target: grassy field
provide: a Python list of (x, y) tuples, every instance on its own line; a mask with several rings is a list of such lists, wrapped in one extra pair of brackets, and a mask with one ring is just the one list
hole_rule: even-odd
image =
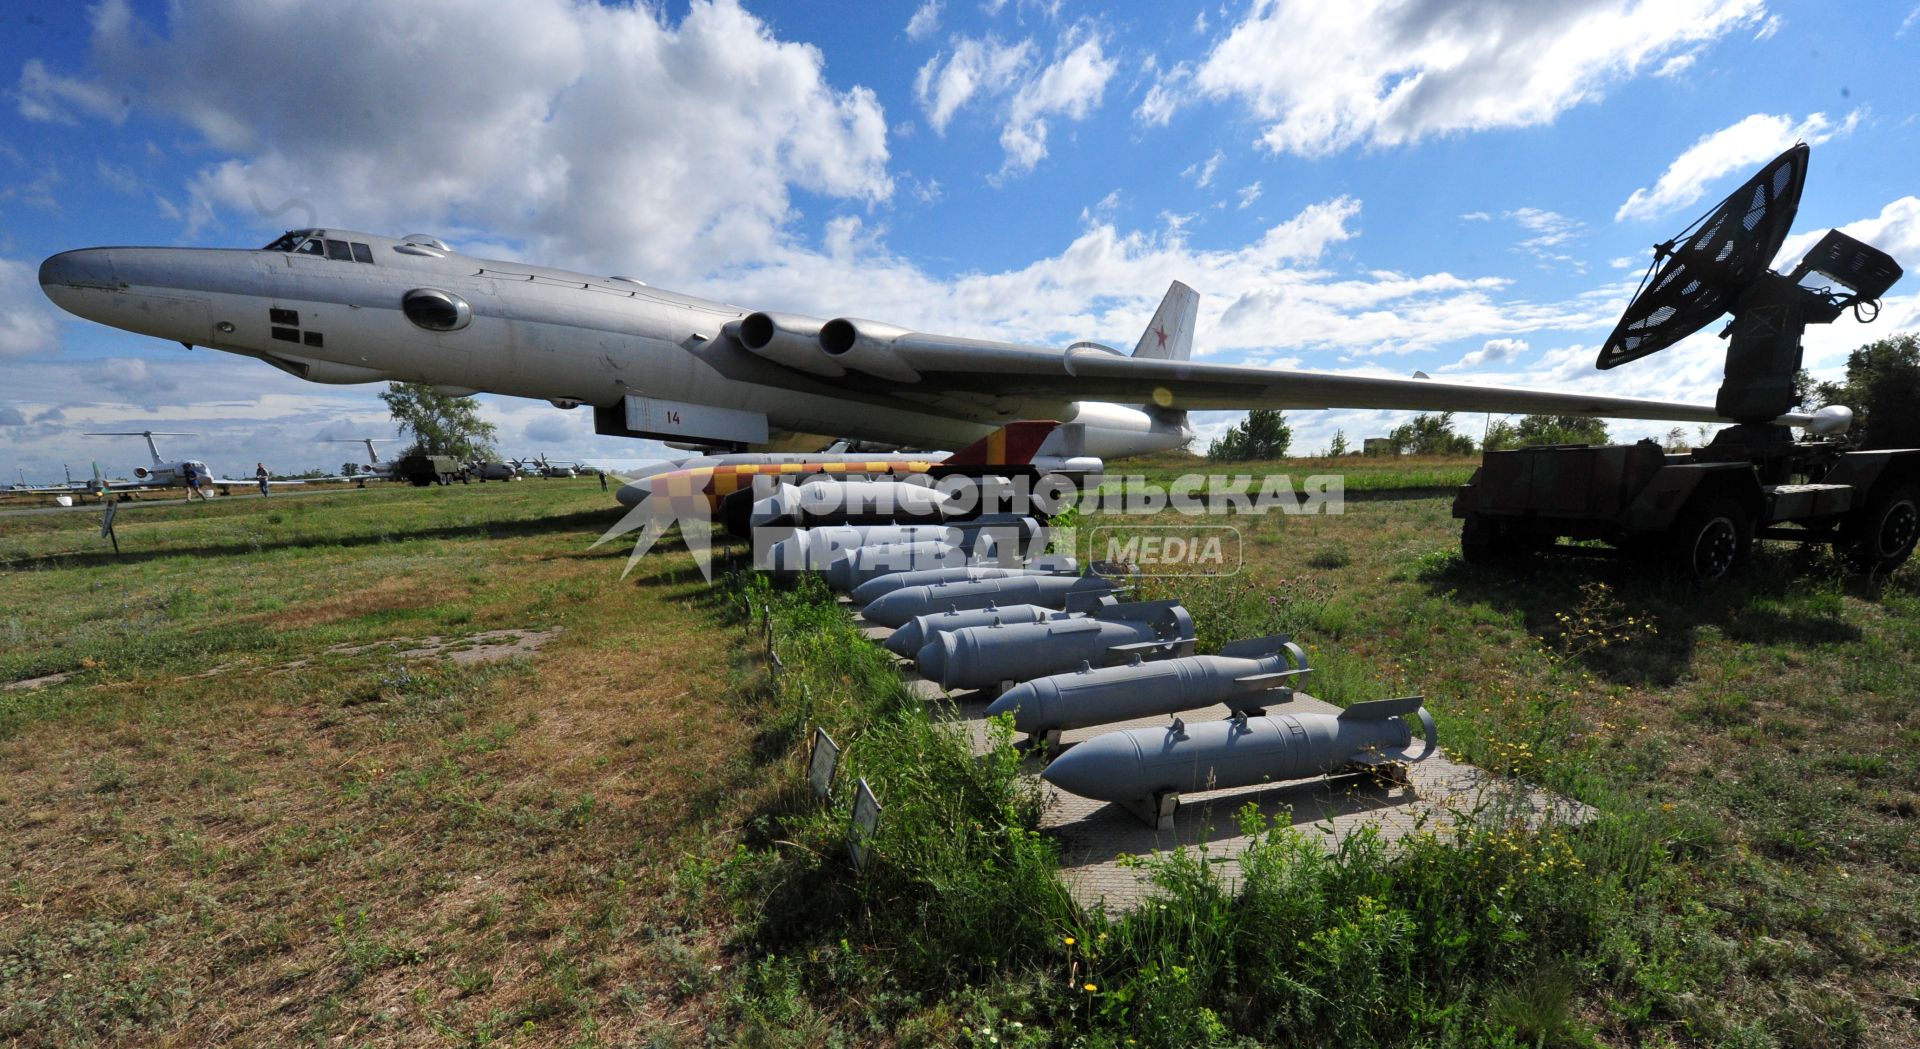
[[(1595, 828), (1533, 836), (1488, 822), (1390, 854), (1364, 841), (1330, 858), (1279, 833), (1255, 856), (1260, 890), (1231, 899), (1191, 857), (1158, 865), (1170, 909), (1114, 920), (1077, 913), (1054, 885), (1033, 797), (1008, 760), (963, 760), (817, 592), (706, 585), (682, 552), (655, 553), (623, 580), (624, 547), (586, 548), (618, 516), (592, 481), (390, 490), (128, 510), (116, 559), (89, 514), (0, 519), (0, 682), (48, 681), (0, 693), (0, 1041), (24, 1044), (1122, 1044), (1911, 1045), (1920, 1040), (1920, 850), (1912, 831), (1920, 799), (1920, 570), (1875, 582), (1838, 576), (1826, 559), (1771, 546), (1739, 581), (1702, 595), (1626, 562), (1538, 560), (1489, 571), (1463, 566), (1444, 494), (1469, 462), (1289, 461), (1286, 473), (1347, 472), (1345, 514), (1242, 521), (1249, 564), (1234, 578), (1157, 583), (1192, 606), (1204, 643), (1292, 629), (1322, 669), (1311, 689), (1339, 703), (1419, 690), (1441, 718), (1444, 744), (1484, 766), (1546, 782), (1601, 809)], [(828, 724), (889, 803), (877, 865), (856, 877), (839, 848), (844, 816), (806, 804), (800, 757), (809, 725)], [(772, 614), (789, 673), (771, 680), (761, 655), (760, 614)], [(534, 632), (512, 659), (478, 660), (503, 630)], [(1208, 468), (1167, 459), (1117, 471), (1163, 478)]]

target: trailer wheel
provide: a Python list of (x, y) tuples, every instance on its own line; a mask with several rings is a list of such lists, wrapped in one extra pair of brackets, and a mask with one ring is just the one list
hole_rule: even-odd
[(1910, 558), (1920, 537), (1920, 489), (1911, 484), (1898, 484), (1874, 495), (1863, 513), (1844, 529), (1838, 548), (1845, 563), (1854, 571), (1864, 573), (1885, 573), (1893, 571)]
[(1753, 522), (1734, 499), (1719, 497), (1709, 499), (1685, 512), (1668, 533), (1668, 554), (1674, 568), (1681, 574), (1699, 583), (1715, 583), (1725, 578), (1748, 555), (1753, 537)]
[(1461, 551), (1463, 560), (1470, 564), (1491, 564), (1501, 559), (1501, 528), (1477, 516), (1468, 516), (1463, 522), (1461, 534)]

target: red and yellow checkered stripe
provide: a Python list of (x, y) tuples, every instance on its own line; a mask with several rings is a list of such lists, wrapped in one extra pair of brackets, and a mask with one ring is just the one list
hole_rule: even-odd
[[(665, 499), (666, 505), (660, 508), (677, 513), (698, 511), (715, 512), (724, 498), (752, 484), (755, 477), (765, 475), (906, 475), (927, 473), (935, 464), (930, 460), (895, 460), (813, 463), (734, 464), (691, 468), (659, 475), (649, 480), (649, 489), (654, 499)], [(1005, 437), (996, 433), (1002, 444)]]

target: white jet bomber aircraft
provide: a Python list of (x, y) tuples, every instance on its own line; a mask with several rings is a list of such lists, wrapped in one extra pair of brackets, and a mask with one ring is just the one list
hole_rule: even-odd
[[(1042, 347), (930, 334), (876, 321), (756, 312), (648, 286), (643, 282), (463, 256), (430, 236), (387, 237), (332, 229), (291, 231), (260, 250), (106, 246), (65, 252), (44, 261), (38, 279), (53, 302), (82, 318), (144, 334), (255, 358), (320, 384), (419, 381), (456, 395), (483, 391), (593, 408), (596, 432), (723, 450), (818, 450), (839, 437), (921, 449), (960, 448), (1014, 419), (1050, 419), (1085, 424), (1087, 455), (1109, 458), (1179, 447), (1192, 437), (1186, 414), (1191, 409), (1341, 408), (1543, 413), (1702, 422), (1723, 421), (1710, 406), (1585, 394), (1281, 370), (1190, 361), (1198, 293), (1175, 281), (1131, 356), (1095, 343)], [(1782, 416), (1782, 425), (1817, 425), (1811, 415)]]

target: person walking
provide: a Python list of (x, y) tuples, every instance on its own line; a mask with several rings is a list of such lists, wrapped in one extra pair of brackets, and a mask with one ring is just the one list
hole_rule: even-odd
[(256, 463), (255, 478), (262, 496), (268, 496), (270, 492), (269, 474), (263, 463)]
[(194, 463), (188, 461), (185, 465), (184, 481), (187, 489), (186, 499), (190, 503), (196, 494), (204, 501), (209, 500), (203, 488), (203, 477)]

